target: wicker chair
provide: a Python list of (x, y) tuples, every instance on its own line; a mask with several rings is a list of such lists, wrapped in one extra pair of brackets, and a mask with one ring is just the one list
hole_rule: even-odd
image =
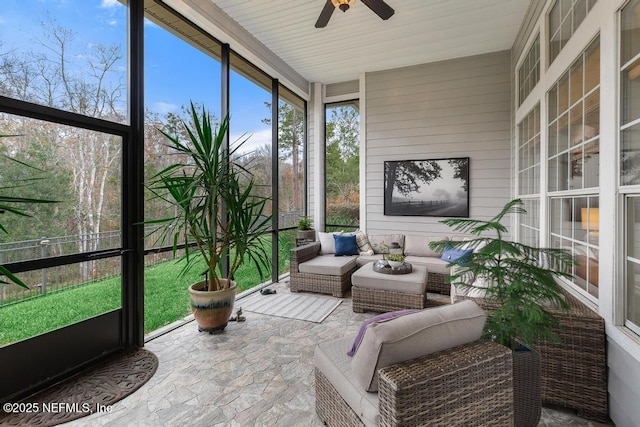
[(327, 294), (342, 298), (348, 293), (351, 287), (351, 276), (357, 267), (354, 263), (354, 268), (338, 276), (309, 273), (304, 273), (299, 271), (299, 264), (312, 259), (319, 255), (320, 249), (320, 242), (316, 242), (291, 249), (290, 254), (290, 292), (306, 291)]
[[(420, 425), (439, 426), (513, 426), (512, 358), (510, 349), (488, 341), (477, 341), (384, 368), (379, 371), (378, 396), (379, 426), (416, 426)], [(316, 412), (327, 426), (364, 426), (363, 422), (337, 391), (323, 372), (315, 368)]]
[[(579, 417), (605, 422), (609, 420), (608, 411), (606, 345), (605, 322), (599, 315), (565, 291), (565, 299), (569, 306), (569, 311), (554, 309), (550, 310), (559, 322), (559, 327), (552, 330), (559, 338), (559, 343), (543, 342), (537, 346), (540, 356), (542, 403), (548, 405), (557, 405), (576, 410)], [(471, 299), (487, 310), (491, 309), (482, 299), (457, 296), (458, 299)]]
[(427, 279), (427, 284), (426, 288), (428, 292), (438, 293), (444, 295), (449, 295), (450, 293), (451, 287), (447, 280), (447, 278), (450, 276), (441, 274), (434, 272), (430, 272)]

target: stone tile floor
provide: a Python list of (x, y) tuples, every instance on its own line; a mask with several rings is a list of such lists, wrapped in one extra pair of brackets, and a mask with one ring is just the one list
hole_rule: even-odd
[[(314, 409), (313, 351), (317, 343), (349, 335), (355, 335), (362, 321), (374, 314), (357, 314), (352, 311), (350, 298), (346, 298), (331, 315), (321, 324), (245, 312), (246, 322), (230, 322), (223, 334), (213, 335), (198, 332), (195, 323), (190, 322), (148, 341), (145, 347), (156, 354), (159, 360), (159, 367), (153, 378), (139, 390), (114, 405), (109, 413), (96, 414), (65, 424), (69, 426), (257, 426), (323, 426)], [(566, 411), (543, 408), (541, 426), (601, 426), (605, 425), (581, 419)], [(285, 282), (270, 286), (278, 292), (289, 292)], [(241, 298), (235, 306), (243, 306)]]

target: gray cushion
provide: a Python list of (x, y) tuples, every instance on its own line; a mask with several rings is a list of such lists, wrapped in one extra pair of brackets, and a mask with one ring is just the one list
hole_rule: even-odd
[(404, 247), (404, 235), (400, 234), (387, 234), (383, 235), (379, 234), (372, 234), (368, 236), (369, 241), (373, 249), (375, 254), (384, 253), (389, 253), (389, 248), (392, 242), (397, 242), (402, 250)]
[(413, 270), (410, 274), (393, 275), (380, 273), (373, 270), (373, 263), (368, 263), (355, 272), (352, 276), (352, 285), (361, 288), (378, 289), (415, 294), (424, 294), (426, 289), (427, 271), (425, 267), (416, 265), (413, 266)]
[(351, 369), (350, 358), (346, 355), (353, 342), (353, 337), (348, 337), (319, 344), (315, 350), (314, 361), (315, 365), (327, 378), (340, 395), (361, 419), (366, 426), (377, 426), (379, 422), (378, 397), (378, 393), (368, 393), (359, 385)]
[(356, 256), (349, 256), (337, 257), (333, 255), (320, 255), (298, 265), (300, 273), (305, 273), (320, 274), (332, 276), (341, 276), (356, 268)]
[(367, 391), (378, 391), (378, 370), (382, 368), (477, 340), (480, 338), (486, 319), (486, 313), (475, 303), (469, 300), (450, 305), (423, 310), (384, 322), (371, 324), (367, 328), (361, 343), (351, 362), (351, 367), (360, 386)]
[(406, 235), (405, 238), (404, 254), (408, 256), (441, 257), (441, 252), (437, 252), (429, 248), (429, 242), (435, 241), (448, 240), (448, 236), (436, 235)]
[(357, 264), (359, 268), (360, 267), (368, 263), (371, 263), (383, 259), (383, 254), (376, 254), (372, 255), (360, 255), (357, 260)]
[(418, 265), (426, 267), (428, 272), (435, 273), (446, 275), (450, 275), (450, 269), (447, 262), (435, 257), (427, 257), (407, 256), (404, 260), (414, 266)]

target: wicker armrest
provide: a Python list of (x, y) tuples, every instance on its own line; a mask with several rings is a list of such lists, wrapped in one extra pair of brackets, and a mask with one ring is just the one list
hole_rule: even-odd
[(485, 425), (513, 425), (512, 355), (509, 349), (496, 343), (481, 340), (379, 370), (379, 391), (380, 425), (418, 425), (422, 424), (454, 426)]
[[(557, 405), (576, 410), (581, 417), (603, 422), (608, 421), (608, 393), (606, 353), (606, 336), (604, 319), (566, 291), (562, 291), (569, 307), (567, 311), (555, 308), (547, 309), (558, 320), (558, 326), (552, 329), (559, 342), (543, 341), (536, 346), (540, 355), (541, 391), (543, 404)], [(471, 299), (488, 311), (495, 309), (495, 305), (489, 304), (483, 299), (464, 297), (458, 299)]]
[(319, 255), (320, 249), (320, 242), (315, 242), (295, 248), (290, 249), (290, 261), (293, 266), (294, 262), (296, 266), (301, 263), (310, 260)]

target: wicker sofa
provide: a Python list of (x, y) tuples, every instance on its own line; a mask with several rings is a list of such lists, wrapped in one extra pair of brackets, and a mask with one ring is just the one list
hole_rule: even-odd
[(479, 306), (468, 302), (415, 312), (401, 317), (363, 325), (362, 340), (351, 360), (347, 354), (354, 340), (350, 337), (322, 343), (316, 348), (315, 361), (316, 412), (327, 426), (375, 426), (428, 425), (432, 426), (513, 425), (512, 357), (509, 349), (493, 342), (478, 340), (487, 315)]
[[(541, 389), (543, 404), (560, 406), (576, 410), (580, 417), (603, 422), (608, 421), (608, 402), (605, 322), (601, 317), (570, 294), (564, 290), (565, 299), (569, 306), (569, 310), (549, 309), (559, 322), (559, 326), (552, 331), (560, 338), (558, 343), (544, 342), (537, 346), (540, 355)], [(458, 289), (451, 284), (452, 302), (468, 299), (474, 301), (487, 310), (493, 309), (481, 298), (467, 296), (469, 289)]]
[[(448, 295), (450, 291), (450, 286), (445, 280), (449, 274), (448, 263), (440, 259), (440, 254), (429, 249), (428, 245), (431, 241), (448, 239), (452, 236), (406, 235), (399, 234), (381, 235), (368, 235), (375, 251), (370, 255), (355, 255), (351, 257), (335, 257), (331, 250), (323, 252), (320, 241), (311, 244), (291, 249), (290, 256), (290, 288), (292, 292), (304, 291), (330, 294), (337, 297), (343, 297), (349, 290), (351, 286), (351, 276), (355, 270), (364, 264), (382, 259), (383, 255), (380, 249), (386, 243), (397, 242), (406, 256), (406, 262), (426, 267), (428, 272), (427, 281), (427, 291)], [(455, 236), (456, 240), (461, 237)]]

